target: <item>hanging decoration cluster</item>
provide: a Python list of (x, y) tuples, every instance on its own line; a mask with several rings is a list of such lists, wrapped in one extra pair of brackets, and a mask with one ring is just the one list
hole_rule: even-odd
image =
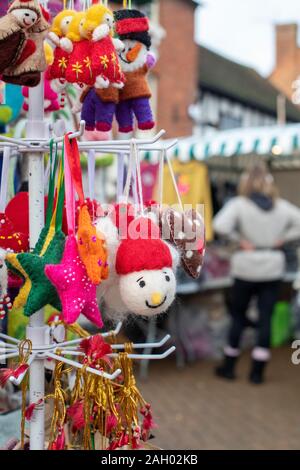
[(139, 129), (144, 130), (152, 129), (155, 125), (150, 105), (151, 92), (147, 80), (147, 73), (155, 64), (155, 58), (149, 51), (151, 44), (151, 38), (149, 32), (149, 22), (143, 13), (137, 10), (125, 9), (114, 13), (103, 4), (97, 2), (85, 11), (77, 12), (66, 8), (55, 17), (49, 36), (50, 41), (55, 47), (53, 64), (48, 68), (47, 77), (55, 81), (57, 89), (63, 89), (67, 83), (75, 84), (81, 91), (79, 102), (74, 107), (74, 112), (81, 112), (81, 117), (86, 123), (86, 130), (91, 131), (96, 130), (106, 132), (111, 130), (114, 115), (118, 123), (120, 132), (128, 133), (133, 130), (135, 117)]

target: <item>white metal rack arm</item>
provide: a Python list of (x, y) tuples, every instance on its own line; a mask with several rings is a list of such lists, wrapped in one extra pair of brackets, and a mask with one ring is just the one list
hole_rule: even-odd
[[(70, 359), (65, 358), (61, 356), (51, 352), (47, 352), (45, 356), (53, 359), (67, 364), (79, 369), (81, 369), (85, 366), (83, 364), (76, 362)], [(121, 369), (118, 369), (111, 374), (96, 369), (94, 368), (88, 367), (87, 366), (86, 371), (105, 378), (110, 380), (114, 380), (122, 373)]]

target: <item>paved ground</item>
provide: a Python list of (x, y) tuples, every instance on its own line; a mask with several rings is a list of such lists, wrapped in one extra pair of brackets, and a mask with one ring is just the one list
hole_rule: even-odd
[[(152, 402), (159, 429), (156, 430), (154, 444), (165, 449), (300, 449), (300, 366), (293, 366), (290, 361), (290, 349), (274, 350), (273, 359), (268, 371), (267, 384), (258, 387), (248, 384), (246, 379), (249, 363), (249, 355), (241, 359), (238, 371), (240, 378), (236, 383), (228, 383), (214, 377), (212, 372), (213, 364), (208, 362), (199, 362), (180, 370), (176, 369), (174, 361), (170, 360), (151, 364), (149, 380), (141, 384), (145, 399)], [(13, 414), (0, 417), (0, 446), (7, 437), (12, 437), (18, 427), (18, 415)]]
[(249, 363), (249, 356), (242, 358), (238, 370), (240, 378), (237, 382), (231, 383), (215, 378), (212, 372), (213, 363), (199, 362), (180, 371), (176, 370), (172, 362), (164, 361), (151, 365), (149, 381), (142, 385), (145, 398), (151, 400), (157, 417), (159, 428), (156, 432), (155, 444), (165, 449), (300, 449), (300, 368), (290, 363), (290, 349), (274, 350), (273, 359), (267, 374), (268, 382), (261, 386), (249, 385), (246, 379)]

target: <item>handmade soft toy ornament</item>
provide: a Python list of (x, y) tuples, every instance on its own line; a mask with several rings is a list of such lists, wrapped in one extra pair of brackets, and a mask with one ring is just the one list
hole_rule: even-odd
[[(120, 293), (121, 297), (129, 312), (139, 315), (150, 316), (159, 314), (165, 312), (174, 301), (176, 292), (176, 281), (173, 269), (173, 261), (170, 249), (166, 243), (159, 238), (159, 228), (152, 223), (149, 219), (142, 218), (135, 222), (140, 225), (140, 237), (136, 239), (127, 238), (121, 242), (116, 255), (116, 271), (119, 276)], [(147, 233), (143, 233), (143, 226), (147, 228)]]
[(114, 87), (110, 86), (106, 89), (98, 89), (90, 87), (83, 91), (80, 98), (81, 106), (81, 119), (86, 122), (86, 130), (91, 131), (98, 130), (96, 131), (107, 132), (111, 130), (114, 116), (116, 111), (116, 107), (119, 99), (119, 91)]
[(63, 82), (65, 78), (66, 71), (69, 59), (69, 53), (61, 48), (61, 40), (67, 36), (69, 29), (71, 23), (76, 14), (76, 12), (72, 10), (62, 10), (54, 19), (52, 27), (50, 32), (48, 36), (51, 41), (55, 46), (53, 63), (48, 69), (48, 75), (50, 79), (57, 79)]
[(179, 251), (183, 268), (190, 277), (197, 279), (200, 275), (205, 253), (205, 228), (202, 216), (193, 209), (183, 213), (169, 208), (162, 212), (160, 221), (162, 229), (162, 237), (170, 241)]
[(144, 130), (152, 129), (155, 125), (150, 104), (151, 92), (146, 77), (149, 71), (155, 64), (155, 59), (153, 55), (148, 52), (151, 46), (151, 38), (149, 32), (149, 22), (146, 16), (137, 10), (122, 10), (115, 12), (116, 26), (116, 31), (119, 37), (124, 44), (124, 50), (118, 52), (121, 66), (125, 76), (125, 87), (120, 91), (119, 98), (119, 103), (117, 107), (116, 118), (119, 125), (119, 132), (128, 133), (133, 131), (134, 117), (135, 116), (139, 129)]
[(75, 83), (89, 85), (94, 85), (95, 79), (92, 69), (90, 45), (90, 33), (83, 31), (83, 26), (85, 18), (85, 12), (78, 12), (71, 21), (68, 34), (60, 42), (61, 48), (70, 54), (65, 76), (66, 80), (70, 83)]
[(91, 280), (93, 284), (98, 285), (104, 280), (108, 279), (109, 271), (107, 257), (107, 251), (105, 242), (97, 232), (95, 227), (92, 223), (90, 215), (87, 206), (82, 206), (79, 216), (79, 223), (77, 236), (78, 238), (78, 249), (80, 257), (86, 268), (89, 279)]
[(71, 142), (67, 139), (66, 144), (66, 155), (70, 168), (72, 179), (78, 195), (79, 199), (78, 234), (77, 232), (78, 244), (78, 249), (80, 257), (87, 271), (88, 276), (92, 283), (98, 285), (102, 280), (107, 278), (108, 276), (107, 251), (102, 237), (98, 235), (95, 227), (92, 223), (92, 220), (84, 196), (79, 150), (76, 139)]
[(78, 185), (78, 179), (72, 180), (72, 167), (70, 167), (69, 162), (74, 163), (71, 155), (73, 146), (73, 142), (70, 143), (68, 135), (65, 138), (65, 157), (64, 161), (65, 173), (66, 204), (67, 208), (68, 234), (62, 262), (58, 265), (46, 265), (45, 272), (48, 278), (55, 287), (61, 300), (62, 308), (62, 313), (64, 320), (67, 324), (71, 324), (75, 322), (81, 313), (101, 329), (103, 324), (96, 297), (96, 285), (91, 282), (87, 274), (86, 268), (80, 258), (75, 235), (75, 208), (74, 185)]
[(29, 247), (29, 239), (28, 234), (16, 231), (13, 224), (10, 220), (6, 214), (2, 213), (0, 216), (0, 247), (8, 251), (18, 252), (26, 252)]
[(82, 27), (82, 34), (91, 39), (91, 55), (92, 69), (95, 80), (95, 88), (107, 88), (110, 82), (112, 86), (119, 88), (123, 88), (124, 84), (124, 76), (121, 69), (117, 55), (116, 50), (123, 50), (124, 46), (120, 40), (112, 38), (113, 31), (114, 19), (112, 11), (103, 5), (99, 4), (90, 7), (87, 11)]
[[(50, 26), (48, 22), (50, 18), (49, 14), (42, 8), (36, 0), (15, 0), (9, 9), (8, 14), (16, 18), (19, 23), (24, 25), (20, 35), (24, 38), (22, 49), (15, 60), (10, 63), (3, 71), (3, 79), (5, 82), (32, 87), (38, 84), (41, 76), (41, 72), (45, 71), (47, 66), (45, 56), (43, 43)], [(1, 35), (0, 37), (0, 45), (1, 43)]]
[(8, 271), (5, 262), (6, 251), (2, 249), (0, 249), (0, 320), (3, 319), (6, 313), (5, 307), (10, 310), (12, 306), (11, 300), (7, 293), (8, 281)]
[[(8, 267), (23, 278), (25, 282), (14, 302), (14, 307), (18, 307), (24, 306), (24, 315), (30, 316), (48, 304), (59, 310), (61, 305), (55, 289), (49, 281), (44, 272), (45, 265), (51, 263), (56, 264), (60, 262), (64, 248), (65, 236), (61, 230), (62, 224), (63, 205), (64, 197), (62, 164), (60, 167), (59, 176), (57, 185), (59, 190), (56, 200), (56, 207), (53, 214), (55, 186), (56, 163), (55, 162), (49, 180), (49, 190), (46, 223), (40, 234), (38, 241), (31, 253), (9, 254), (6, 256)], [(52, 147), (50, 147), (50, 160), (52, 163)], [(58, 158), (56, 153), (56, 162)]]

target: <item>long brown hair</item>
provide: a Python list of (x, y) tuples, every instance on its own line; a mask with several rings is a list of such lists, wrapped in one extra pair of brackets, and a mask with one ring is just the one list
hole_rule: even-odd
[(240, 196), (249, 197), (254, 193), (260, 193), (270, 197), (274, 200), (278, 197), (278, 191), (274, 183), (274, 179), (264, 163), (261, 163), (250, 166), (247, 171), (243, 173), (240, 179), (238, 190)]

